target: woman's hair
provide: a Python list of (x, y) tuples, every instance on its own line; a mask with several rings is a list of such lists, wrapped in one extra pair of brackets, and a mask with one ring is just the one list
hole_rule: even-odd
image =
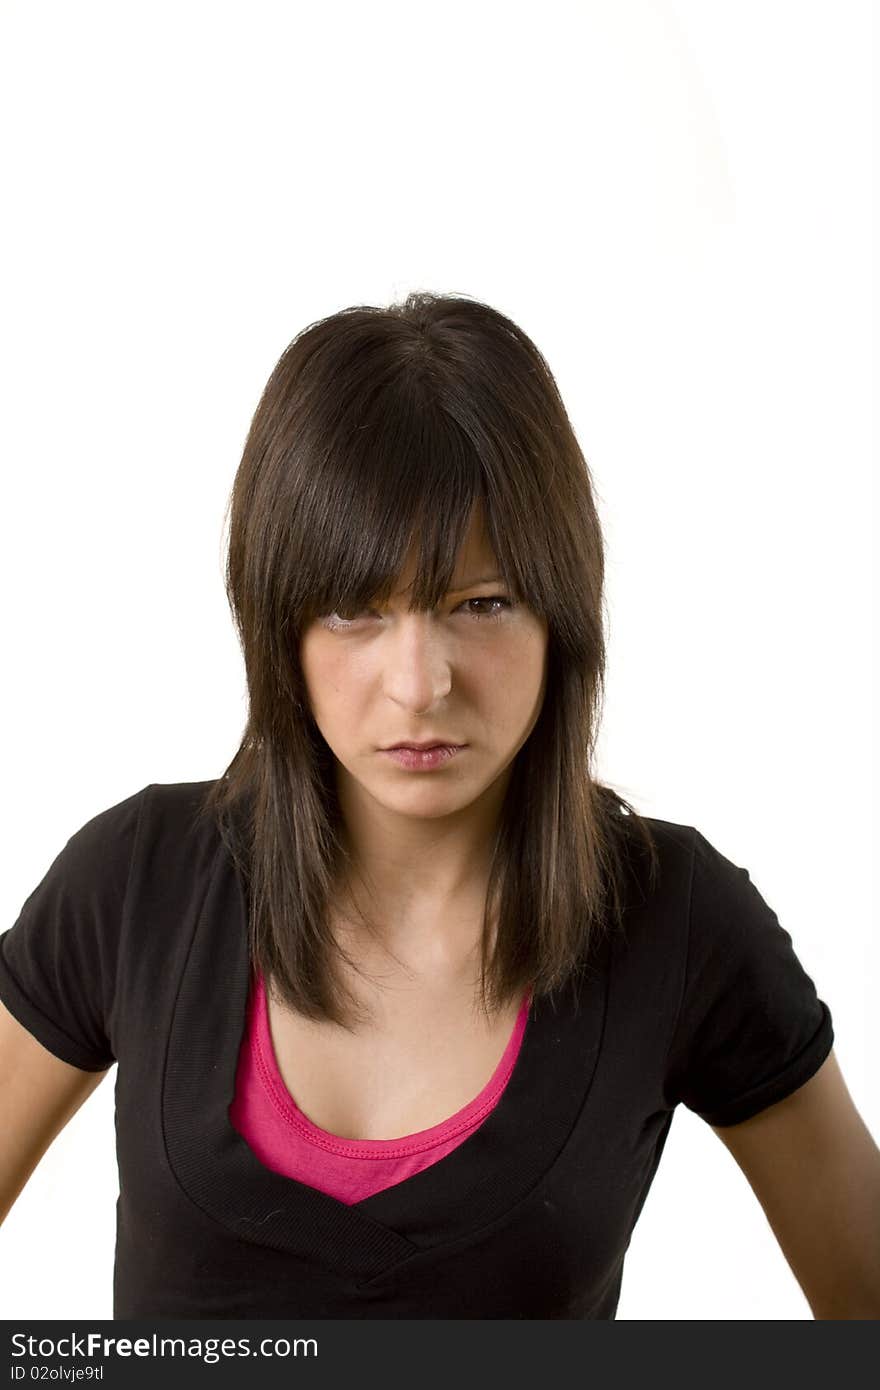
[[(481, 944), (480, 999), (487, 1013), (503, 1007), (530, 983), (535, 997), (553, 994), (585, 965), (595, 939), (624, 917), (624, 877), (634, 846), (649, 857), (652, 883), (659, 863), (649, 825), (626, 800), (591, 775), (605, 671), (603, 542), (588, 469), (549, 366), (530, 338), (504, 314), (468, 296), (415, 293), (391, 307), (352, 306), (308, 326), (287, 346), (270, 376), (253, 417), (231, 494), (226, 589), (245, 662), (250, 709), (240, 746), (224, 774), (203, 799), (199, 814), (213, 816), (247, 886), (250, 961), (294, 1012), (348, 1027), (365, 1016), (336, 968), (341, 958), (353, 964), (332, 931), (329, 909), (347, 862), (331, 753), (311, 714), (299, 658), (300, 637), (316, 616), (355, 610), (390, 597), (413, 546), (418, 558), (409, 609), (428, 612), (446, 595), (473, 510), (480, 506), (488, 538), (513, 601), (526, 604), (548, 624), (546, 694), (537, 722), (514, 761), (494, 843)], [(497, 934), (489, 950), (491, 912), (496, 912)]]

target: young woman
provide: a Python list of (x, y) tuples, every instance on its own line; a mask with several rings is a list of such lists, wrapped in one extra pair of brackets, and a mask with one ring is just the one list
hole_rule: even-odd
[(415, 295), (389, 309), (355, 307), (307, 327), (280, 357), (253, 420), (231, 498), (227, 588), (246, 664), (250, 711), (241, 744), (223, 777), (205, 783), (151, 784), (93, 818), (69, 840), (0, 942), (1, 1206), (7, 1210), (56, 1134), (115, 1062), (119, 1191), (114, 1317), (614, 1318), (626, 1250), (681, 1101), (711, 1125), (744, 1171), (817, 1318), (880, 1317), (880, 1153), (852, 1103), (834, 1057), (831, 1015), (752, 880), (693, 827), (641, 816), (591, 771), (604, 673), (602, 540), (587, 467), (547, 363), (529, 338), (504, 315), (468, 298)]

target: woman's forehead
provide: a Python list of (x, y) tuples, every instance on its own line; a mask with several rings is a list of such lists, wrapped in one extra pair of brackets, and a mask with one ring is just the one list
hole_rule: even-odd
[[(470, 555), (459, 555), (451, 580), (448, 592), (454, 594), (459, 591), (485, 583), (504, 581), (496, 558), (489, 548)], [(416, 563), (410, 561), (402, 574), (398, 578), (398, 585), (392, 592), (392, 596), (403, 597), (413, 588)]]
[[(481, 508), (475, 506), (457, 556), (451, 582), (451, 593), (458, 588), (470, 587), (483, 581), (496, 581), (501, 578), (497, 558), (489, 541)], [(398, 586), (394, 593), (402, 595), (412, 589), (417, 566), (418, 548), (415, 539), (411, 545), (404, 565), (397, 577)]]

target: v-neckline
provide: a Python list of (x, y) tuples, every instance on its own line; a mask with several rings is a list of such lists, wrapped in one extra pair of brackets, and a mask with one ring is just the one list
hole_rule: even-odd
[(249, 1034), (241, 1046), (254, 1049), (259, 1057), (258, 1080), (268, 1101), (286, 1129), (293, 1128), (312, 1146), (342, 1157), (385, 1160), (423, 1153), (449, 1141), (462, 1130), (472, 1128), (496, 1104), (516, 1060), (527, 1020), (532, 987), (526, 989), (513, 1020), (505, 1029), (503, 1049), (488, 1079), (455, 1110), (447, 1110), (441, 1119), (420, 1128), (411, 1128), (399, 1136), (372, 1139), (340, 1136), (313, 1121), (300, 1107), (285, 1080), (279, 1062), (268, 995), (263, 978), (253, 971), (247, 1012), (252, 1015)]
[(166, 1054), (162, 1099), (162, 1124), (168, 1161), (183, 1191), (201, 1211), (244, 1240), (336, 1266), (343, 1251), (346, 1269), (359, 1283), (381, 1276), (416, 1253), (459, 1240), (501, 1216), (531, 1189), (553, 1165), (588, 1099), (601, 1050), (613, 949), (610, 932), (602, 936), (589, 965), (560, 992), (559, 1001), (532, 998), (518, 1056), (501, 1098), (481, 1124), (457, 1147), (430, 1166), (352, 1205), (265, 1166), (232, 1124), (228, 1112), (233, 1097), (240, 1050), (245, 1031), (250, 972), (246, 886), (222, 840), (214, 852), (203, 901), (193, 912), (192, 933), (177, 993)]

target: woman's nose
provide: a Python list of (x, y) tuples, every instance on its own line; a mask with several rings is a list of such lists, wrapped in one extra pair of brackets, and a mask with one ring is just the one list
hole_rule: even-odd
[(427, 614), (407, 614), (398, 624), (396, 630), (390, 634), (383, 653), (385, 690), (389, 697), (415, 710), (427, 709), (448, 693), (452, 683), (451, 656), (448, 640)]

